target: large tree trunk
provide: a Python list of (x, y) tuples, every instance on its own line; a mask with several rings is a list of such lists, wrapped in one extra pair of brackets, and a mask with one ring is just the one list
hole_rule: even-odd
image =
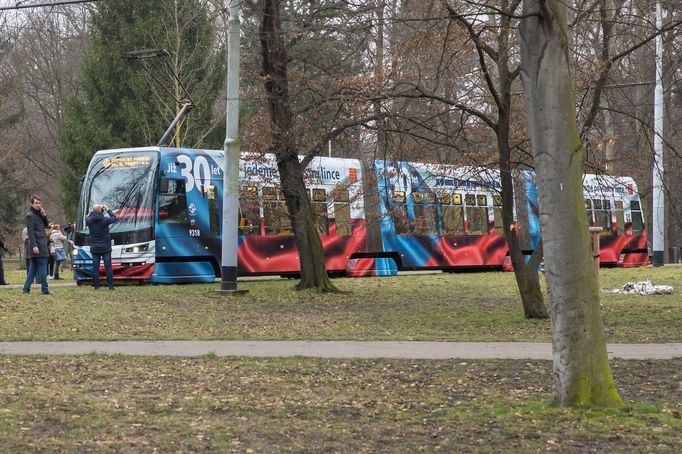
[(298, 250), (301, 269), (301, 280), (297, 286), (298, 289), (315, 288), (321, 291), (338, 291), (327, 276), (323, 247), (315, 226), (308, 193), (303, 178), (303, 170), (298, 159), (294, 138), (292, 136), (292, 116), (289, 102), (287, 65), (288, 57), (282, 37), (280, 18), (280, 0), (264, 0), (263, 15), (260, 33), (262, 47), (263, 67), (269, 112), (272, 125), (274, 148), (283, 191), (291, 220)]
[(557, 403), (566, 406), (578, 405), (623, 406), (615, 386), (608, 362), (604, 332), (600, 311), (599, 294), (589, 241), (588, 227), (584, 212), (582, 181), (585, 152), (579, 138), (569, 62), (565, 3), (560, 0), (524, 0), (523, 19), (521, 23), (522, 53), (522, 73), (532, 146), (534, 154), (540, 200), (540, 215), (545, 253), (545, 272), (548, 285), (553, 342), (554, 396)]

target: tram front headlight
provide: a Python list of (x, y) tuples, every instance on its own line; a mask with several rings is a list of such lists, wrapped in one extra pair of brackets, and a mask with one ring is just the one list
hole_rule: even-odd
[(146, 244), (138, 245), (126, 248), (125, 248), (124, 252), (127, 253), (136, 253), (145, 252), (149, 250), (149, 245), (147, 242)]

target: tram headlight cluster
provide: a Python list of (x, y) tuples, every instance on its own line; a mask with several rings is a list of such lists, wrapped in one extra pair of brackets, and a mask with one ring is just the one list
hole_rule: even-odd
[(149, 244), (147, 243), (145, 244), (139, 245), (126, 248), (124, 250), (125, 253), (134, 253), (145, 252), (149, 250)]

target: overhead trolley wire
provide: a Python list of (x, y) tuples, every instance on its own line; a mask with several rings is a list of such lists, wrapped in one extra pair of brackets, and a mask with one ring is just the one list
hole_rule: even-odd
[(0, 6), (0, 11), (7, 11), (32, 8), (49, 7), (77, 4), (90, 3), (96, 2), (100, 0), (59, 0), (61, 1), (26, 4), (23, 4), (26, 2), (18, 2), (12, 6)]

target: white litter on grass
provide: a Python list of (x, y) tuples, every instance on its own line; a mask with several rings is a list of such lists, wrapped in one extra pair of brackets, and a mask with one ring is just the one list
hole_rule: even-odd
[(625, 294), (652, 295), (659, 294), (671, 294), (673, 291), (673, 287), (669, 285), (653, 285), (649, 279), (645, 281), (637, 282), (628, 282), (620, 289), (613, 290), (612, 293)]

